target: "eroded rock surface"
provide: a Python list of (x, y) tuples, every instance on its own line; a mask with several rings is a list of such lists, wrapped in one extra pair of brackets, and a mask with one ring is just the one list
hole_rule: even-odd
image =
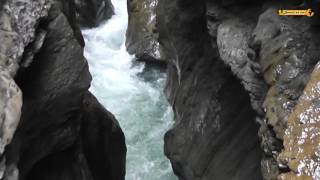
[(164, 63), (165, 58), (161, 52), (161, 48), (158, 41), (158, 33), (157, 26), (156, 11), (158, 0), (128, 0), (128, 27), (126, 35), (126, 45), (127, 49), (130, 54), (135, 54), (138, 60), (145, 61), (152, 63)]
[[(124, 136), (116, 120), (88, 91), (92, 79), (88, 69), (88, 65), (83, 55), (83, 39), (76, 18), (74, 1), (52, 1), (40, 0), (36, 1), (8, 0), (1, 5), (0, 38), (2, 42), (0, 50), (0, 82), (1, 148), (0, 179), (13, 180), (41, 180), (45, 179), (92, 180), (119, 180), (124, 179), (125, 171), (125, 158), (126, 150)], [(92, 151), (93, 147), (99, 150)]]
[(108, 19), (114, 14), (114, 9), (111, 0), (75, 0), (76, 14), (77, 20), (82, 27), (89, 28), (95, 27), (99, 25), (102, 22)]
[(302, 95), (300, 98), (296, 107), (292, 114), (289, 116), (287, 125), (288, 127), (285, 133), (284, 140), (284, 150), (281, 154), (280, 159), (288, 164), (291, 170), (291, 172), (281, 175), (279, 179), (288, 179), (292, 180), (307, 179), (313, 180), (320, 179), (320, 100), (320, 63), (315, 68), (311, 76), (311, 78)]
[[(260, 15), (259, 20), (253, 34), (253, 46), (257, 46), (260, 51), (259, 56), (259, 60), (264, 78), (270, 87), (267, 93), (263, 106), (266, 111), (265, 122), (271, 127), (276, 139), (282, 141), (287, 125), (288, 118), (296, 105), (297, 101), (301, 94), (309, 79), (314, 66), (319, 60), (319, 34), (315, 32), (320, 29), (314, 27), (306, 18), (295, 19), (288, 17), (281, 17), (277, 15), (276, 9), (270, 8)], [(263, 161), (264, 167), (263, 171), (268, 172), (272, 169), (276, 169), (276, 165), (270, 166), (270, 164), (274, 164), (282, 147), (278, 145), (272, 147), (266, 143), (264, 149), (267, 157)], [(278, 161), (279, 173), (286, 171), (282, 163)], [(277, 174), (275, 171), (271, 177), (275, 178)]]
[(317, 63), (320, 53), (318, 52), (319, 48), (315, 42), (316, 40), (309, 42), (313, 38), (319, 37), (310, 31), (310, 24), (304, 19), (295, 19), (283, 17), (279, 17), (277, 14), (276, 9), (269, 9), (260, 16), (257, 26), (254, 32), (254, 43), (258, 44), (261, 48), (259, 61), (266, 81), (271, 87), (269, 90), (265, 101), (264, 108), (266, 108), (268, 123), (273, 126), (278, 138), (282, 139), (286, 127), (287, 117), (292, 111), (295, 105), (295, 103), (301, 94), (305, 86), (309, 79), (310, 74), (315, 64)]
[(263, 110), (262, 106), (266, 91), (267, 87), (266, 83), (263, 81), (260, 69), (260, 65), (257, 61), (256, 52), (250, 47), (250, 43), (251, 35), (253, 28), (252, 24), (244, 22), (237, 18), (233, 18), (225, 21), (219, 25), (217, 32), (217, 42), (220, 56), (223, 61), (230, 66), (234, 74), (236, 74), (242, 81), (243, 85), (246, 90), (250, 92), (250, 95), (252, 106), (258, 113), (262, 114)]
[[(283, 148), (283, 140), (287, 127), (288, 120), (309, 80), (312, 71), (320, 56), (319, 41), (319, 14), (312, 18), (304, 17), (282, 17), (277, 14), (277, 10), (282, 7), (289, 8), (312, 8), (317, 12), (319, 1), (310, 2), (306, 1), (266, 2), (246, 0), (238, 1), (221, 1), (205, 0), (201, 1), (159, 0), (157, 15), (160, 45), (164, 48), (165, 57), (169, 60), (166, 94), (174, 109), (176, 124), (165, 136), (165, 152), (171, 161), (174, 171), (180, 179), (261, 179), (274, 180), (278, 178), (280, 174), (290, 171), (287, 162), (279, 160), (279, 155)], [(236, 164), (244, 156), (252, 160), (250, 166), (242, 167), (242, 163)], [(246, 129), (246, 133), (239, 139), (237, 132)], [(225, 101), (224, 95), (229, 92), (228, 96), (235, 101)], [(236, 149), (232, 146), (238, 141), (242, 141)], [(260, 142), (260, 148), (257, 140), (252, 136), (259, 136)], [(245, 142), (251, 142), (252, 149), (243, 148), (250, 146)], [(246, 116), (242, 116), (243, 109), (247, 109)], [(256, 122), (260, 125), (259, 131), (255, 128)], [(261, 174), (251, 171), (261, 169)], [(231, 160), (230, 154), (238, 154)], [(228, 152), (230, 147), (230, 152), (229, 156), (223, 153)], [(244, 97), (241, 101), (236, 95)], [(227, 83), (230, 77), (233, 83)], [(232, 128), (233, 124), (237, 126), (236, 130)], [(223, 136), (229, 132), (230, 136)], [(218, 161), (222, 156), (224, 160)], [(237, 115), (232, 115), (235, 110)], [(236, 174), (241, 169), (241, 174)]]
[[(48, 1), (36, 1), (30, 2), (15, 0), (13, 1), (8, 1), (1, 3), (0, 10), (0, 38), (1, 42), (0, 49), (0, 112), (1, 127), (0, 148), (0, 154), (3, 154), (5, 149), (6, 145), (10, 143), (20, 120), (22, 101), (22, 93), (20, 89), (15, 83), (14, 78), (17, 72), (25, 48), (35, 37), (35, 26), (39, 21), (40, 18), (46, 16), (48, 9)], [(5, 169), (5, 158), (2, 158), (1, 169), (1, 175), (2, 177)]]
[(204, 180), (219, 179), (261, 179), (260, 166), (261, 153), (257, 136), (258, 126), (255, 121), (256, 113), (251, 107), (250, 98), (241, 85), (240, 81), (234, 76), (229, 68), (220, 60), (216, 41), (214, 47), (207, 29), (206, 12), (204, 1), (164, 1), (159, 1), (159, 8), (158, 17), (159, 23), (160, 41), (165, 49), (170, 62), (168, 66), (168, 79), (166, 89), (166, 94), (175, 111), (175, 125), (165, 136), (165, 152), (172, 164), (174, 171), (179, 179), (190, 180), (200, 179)]

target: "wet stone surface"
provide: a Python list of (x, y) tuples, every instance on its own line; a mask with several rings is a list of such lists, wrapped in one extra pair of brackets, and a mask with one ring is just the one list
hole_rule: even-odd
[(288, 128), (285, 133), (284, 140), (284, 145), (285, 149), (280, 156), (280, 160), (287, 162), (292, 172), (280, 176), (281, 179), (288, 179), (292, 180), (299, 179), (320, 179), (320, 100), (320, 64), (318, 64), (315, 69), (307, 86), (296, 107), (294, 112), (290, 116), (288, 120)]

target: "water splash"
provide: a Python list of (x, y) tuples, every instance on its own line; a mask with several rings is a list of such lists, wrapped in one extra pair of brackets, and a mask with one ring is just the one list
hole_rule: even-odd
[[(172, 124), (172, 111), (167, 102), (162, 92), (166, 75), (155, 69), (153, 72), (141, 73), (145, 65), (141, 63), (133, 65), (132, 62), (133, 57), (127, 53), (124, 43), (128, 17), (127, 13), (126, 0), (114, 0), (115, 14), (111, 19), (103, 24), (99, 27), (94, 29), (82, 30), (86, 44), (85, 49), (85, 55), (88, 60), (90, 71), (93, 77), (92, 85), (90, 90), (99, 100), (102, 104), (116, 116), (126, 136), (126, 142), (128, 150), (127, 155), (127, 180), (175, 180), (169, 161), (165, 157), (163, 151), (163, 136)], [(145, 78), (151, 74), (154, 78)]]

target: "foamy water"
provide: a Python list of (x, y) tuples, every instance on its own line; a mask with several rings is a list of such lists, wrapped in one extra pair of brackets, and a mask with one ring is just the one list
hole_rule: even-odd
[(127, 180), (175, 180), (170, 164), (163, 153), (163, 138), (164, 134), (172, 124), (172, 111), (167, 102), (162, 92), (166, 75), (157, 70), (154, 70), (146, 73), (142, 73), (145, 64), (138, 64), (132, 65), (133, 57), (128, 54), (125, 48), (125, 34), (127, 27), (127, 13), (126, 0), (113, 0), (116, 14), (107, 22), (95, 29), (83, 30), (83, 34), (86, 42), (85, 51), (85, 55), (89, 63), (90, 71), (93, 77), (92, 85), (90, 90), (108, 110), (112, 112), (119, 121), (126, 138), (127, 150)]

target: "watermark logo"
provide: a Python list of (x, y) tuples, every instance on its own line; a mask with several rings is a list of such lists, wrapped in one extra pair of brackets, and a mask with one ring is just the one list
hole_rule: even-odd
[(300, 10), (290, 10), (280, 9), (279, 11), (278, 9), (278, 14), (281, 16), (305, 16), (310, 17), (314, 16), (315, 13), (314, 12), (312, 9)]

